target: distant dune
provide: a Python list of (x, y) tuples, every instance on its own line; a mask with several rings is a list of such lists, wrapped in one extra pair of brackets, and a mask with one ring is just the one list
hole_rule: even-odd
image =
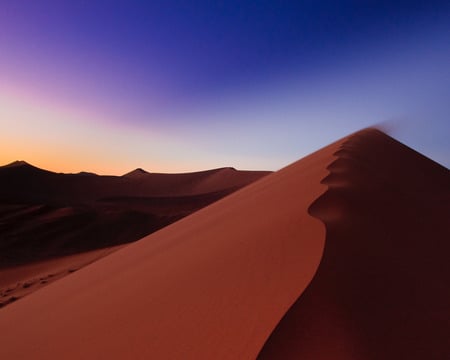
[[(119, 245), (131, 242), (160, 229), (258, 179), (270, 173), (261, 171), (239, 171), (228, 168), (181, 174), (152, 174), (139, 169), (121, 177), (113, 176), (99, 176), (91, 173), (59, 174), (37, 168), (23, 161), (18, 161), (0, 168), (0, 307), (57, 279), (55, 275), (79, 268), (108, 253)], [(38, 268), (45, 268), (52, 277), (41, 281), (35, 281), (44, 275), (29, 272)], [(9, 278), (13, 266), (16, 274), (28, 274), (28, 278)], [(66, 259), (62, 268), (53, 266), (62, 262), (55, 260), (62, 256)], [(86, 253), (86, 257), (69, 255)], [(106, 251), (92, 251), (101, 249)]]
[[(367, 129), (346, 137), (136, 242), (117, 250), (74, 273), (0, 310), (0, 323), (5, 330), (0, 338), (0, 357), (17, 359), (256, 359), (450, 359), (450, 349), (448, 345), (450, 302), (448, 255), (449, 251), (450, 177), (449, 171), (379, 131)], [(216, 182), (212, 176), (203, 182), (212, 188)], [(139, 174), (139, 180), (152, 174)], [(230, 175), (233, 169), (220, 170)]]

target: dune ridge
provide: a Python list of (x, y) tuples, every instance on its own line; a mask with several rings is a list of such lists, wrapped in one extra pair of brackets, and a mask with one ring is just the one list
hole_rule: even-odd
[(227, 168), (180, 174), (154, 174), (138, 169), (123, 176), (102, 176), (90, 173), (60, 174), (40, 169), (22, 160), (0, 167), (0, 307), (8, 305), (89, 263), (130, 242), (135, 241), (184, 217), (250, 183), (270, 173), (263, 171), (243, 171)]
[(449, 270), (447, 263), (449, 231), (446, 220), (450, 210), (449, 171), (376, 129), (367, 129), (344, 138), (275, 173), (268, 176), (159, 231), (115, 252), (32, 295), (0, 311), (0, 322), (8, 330), (0, 340), (0, 356), (16, 358), (117, 359), (334, 359), (446, 359), (450, 356), (447, 344), (450, 292), (447, 285)]
[(228, 168), (178, 174), (143, 173), (138, 171), (141, 175), (107, 176), (79, 174), (60, 174), (40, 169), (21, 160), (0, 167), (0, 268), (18, 265), (33, 261), (127, 243), (136, 240), (169, 224), (269, 174), (269, 171), (241, 171)]
[(311, 280), (319, 264), (325, 240), (325, 229), (321, 221), (309, 215), (307, 209), (327, 188), (319, 181), (329, 173), (326, 169), (339, 145), (337, 142), (212, 204), (205, 208), (94, 263), (0, 311), (0, 320), (9, 330), (1, 340), (0, 356), (41, 358), (92, 359), (102, 357), (148, 359), (250, 359), (255, 358), (275, 326)]
[(329, 189), (310, 206), (310, 213), (324, 222), (327, 230), (324, 253), (316, 274), (309, 285), (281, 320), (260, 352), (258, 359), (430, 359), (441, 360), (450, 358), (450, 348), (448, 344), (450, 291), (448, 285), (450, 274), (448, 260), (450, 232), (447, 221), (450, 210), (450, 175), (447, 169), (375, 129), (368, 129), (350, 136), (335, 154), (336, 158), (328, 167), (330, 174), (322, 181)]

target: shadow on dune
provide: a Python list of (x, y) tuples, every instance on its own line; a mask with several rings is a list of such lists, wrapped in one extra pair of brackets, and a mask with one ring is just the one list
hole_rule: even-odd
[(448, 170), (377, 130), (370, 129), (351, 135), (335, 155), (336, 159), (329, 167), (330, 174), (322, 181), (330, 188), (309, 207), (310, 214), (324, 222), (327, 233), (323, 258), (315, 276), (308, 287), (281, 320), (261, 350), (258, 359), (411, 359), (450, 359), (450, 350), (448, 346), (450, 290), (447, 283), (450, 274), (448, 260), (450, 232), (447, 221), (450, 210), (450, 178)]
[(224, 197), (269, 173), (262, 171), (239, 171), (232, 168), (223, 168), (191, 173), (175, 174), (147, 173), (141, 169), (137, 169), (123, 176), (101, 176), (87, 173), (73, 174), (60, 174), (37, 168), (22, 161), (0, 167), (0, 269), (31, 263), (37, 261), (84, 252), (133, 242), (170, 224)]

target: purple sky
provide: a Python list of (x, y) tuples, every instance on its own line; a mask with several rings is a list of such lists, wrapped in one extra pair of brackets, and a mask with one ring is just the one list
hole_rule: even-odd
[(450, 167), (450, 6), (440, 1), (231, 1), (213, 3), (209, 1), (15, 1), (0, 2), (0, 164), (22, 159), (56, 171), (90, 171), (119, 174), (140, 166), (151, 171), (190, 171), (223, 166), (252, 169), (277, 169), (349, 133), (370, 125), (388, 122), (393, 136), (444, 165)]

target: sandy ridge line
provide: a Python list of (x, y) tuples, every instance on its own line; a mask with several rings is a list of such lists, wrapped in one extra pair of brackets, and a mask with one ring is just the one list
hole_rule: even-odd
[(325, 224), (327, 233), (323, 256), (313, 280), (280, 322), (258, 356), (259, 360), (290, 359), (333, 359), (338, 360), (407, 359), (449, 359), (448, 335), (449, 331), (448, 321), (450, 294), (447, 284), (448, 274), (449, 229), (445, 221), (450, 206), (441, 200), (450, 195), (448, 171), (415, 151), (376, 129), (367, 129), (351, 135), (336, 153), (337, 159), (329, 166), (330, 174), (322, 181), (330, 187), (311, 207), (311, 212)]
[(325, 239), (320, 261), (315, 271), (313, 276), (305, 288), (302, 289), (299, 294), (292, 303), (289, 307), (287, 307), (284, 313), (280, 318), (278, 322), (274, 326), (270, 333), (262, 345), (258, 353), (257, 359), (259, 359), (261, 352), (268, 341), (281, 322), (305, 291), (307, 291), (311, 284), (314, 280), (322, 262), (325, 250), (326, 244), (326, 223), (319, 217), (311, 213), (311, 207), (330, 190), (330, 186), (326, 182), (327, 178), (332, 174), (331, 168), (335, 162), (339, 160), (339, 152), (343, 149), (345, 145), (350, 139), (354, 135), (358, 133), (357, 132), (335, 142), (336, 143), (341, 143), (336, 151), (332, 154), (333, 158), (326, 166), (326, 169), (329, 173), (321, 179), (320, 184), (326, 185), (328, 187), (324, 191), (313, 200), (308, 208), (308, 214), (312, 217), (317, 219), (322, 222), (325, 228)]
[[(285, 321), (289, 322), (288, 318), (292, 312), (298, 312), (298, 303), (303, 298), (304, 294), (309, 292), (322, 266), (323, 268), (324, 257), (327, 245), (327, 240), (329, 236), (327, 224), (325, 220), (328, 216), (333, 217), (332, 212), (334, 210), (329, 211), (329, 214), (318, 213), (318, 211), (313, 208), (332, 191), (334, 184), (329, 182), (329, 179), (335, 175), (333, 166), (341, 160), (342, 151), (345, 151), (345, 147), (356, 137), (365, 132), (377, 131), (379, 129), (367, 128), (355, 132), (339, 140), (335, 143), (341, 142), (337, 150), (332, 154), (333, 159), (326, 167), (328, 174), (321, 179), (320, 183), (327, 186), (326, 190), (312, 201), (308, 209), (308, 214), (321, 222), (325, 228), (325, 240), (320, 262), (313, 276), (307, 286), (299, 295), (287, 310), (273, 329), (260, 350), (256, 359), (261, 360), (275, 360), (280, 356), (285, 356), (290, 359), (291, 354), (290, 354), (288, 349), (286, 354), (274, 353), (272, 348), (267, 349), (268, 344), (273, 347), (273, 337), (277, 335), (279, 340), (279, 334), (274, 333), (280, 331), (279, 328), (286, 325)], [(286, 334), (283, 338), (286, 339)]]
[[(322, 223), (308, 214), (307, 210), (311, 202), (327, 189), (319, 182), (327, 173), (326, 169), (340, 141), (324, 148), (269, 176), (150, 236), (114, 253), (33, 295), (7, 308), (0, 316), (10, 329), (4, 339), (5, 345), (0, 351), (20, 358), (31, 354), (21, 344), (25, 341), (36, 350), (33, 354), (34, 358), (48, 358), (49, 353), (75, 359), (107, 356), (111, 358), (206, 359), (254, 359), (276, 324), (317, 270), (323, 250), (325, 231)], [(22, 322), (27, 327), (17, 327)], [(51, 345), (47, 339), (54, 339)]]

